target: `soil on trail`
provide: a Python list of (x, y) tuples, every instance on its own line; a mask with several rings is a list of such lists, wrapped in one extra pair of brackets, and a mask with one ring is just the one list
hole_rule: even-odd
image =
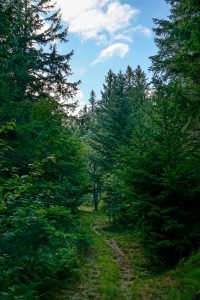
[(107, 242), (110, 246), (113, 252), (114, 257), (119, 267), (120, 271), (121, 283), (121, 287), (123, 294), (125, 297), (125, 299), (130, 299), (129, 294), (129, 289), (131, 285), (132, 287), (133, 281), (133, 277), (132, 270), (130, 262), (126, 259), (126, 257), (124, 253), (119, 247), (116, 242), (112, 239), (108, 240), (106, 240)]
[[(188, 262), (185, 262), (171, 271), (165, 271), (162, 273), (151, 273), (149, 261), (145, 257), (140, 241), (130, 232), (120, 228), (113, 228), (108, 226), (108, 221), (103, 211), (93, 211), (93, 207), (83, 206), (79, 208), (80, 222), (83, 232), (87, 233), (88, 237), (89, 248), (86, 253), (84, 261), (80, 261), (80, 264), (77, 269), (77, 281), (65, 285), (65, 289), (60, 291), (58, 296), (53, 300), (132, 300), (139, 299), (143, 300), (162, 299), (196, 299), (193, 295), (197, 286), (199, 281), (197, 278), (198, 274), (197, 270), (198, 266), (193, 266), (196, 274), (194, 278), (195, 286), (194, 290), (191, 290), (191, 277), (188, 277), (188, 286), (184, 286), (186, 281), (180, 281), (180, 274), (182, 274), (187, 278), (189, 270), (186, 269)], [(193, 268), (191, 261), (189, 266)]]
[(118, 266), (120, 273), (121, 284), (121, 288), (122, 294), (124, 299), (128, 300), (131, 299), (130, 287), (133, 285), (134, 278), (131, 264), (130, 263), (127, 259), (125, 254), (117, 244), (115, 240), (111, 239), (104, 238), (103, 234), (100, 233), (101, 227), (99, 226), (92, 225), (92, 227), (95, 233), (105, 239), (106, 243), (111, 247), (114, 258)]
[(104, 230), (107, 225), (107, 220), (103, 214), (99, 212), (94, 212), (83, 207), (80, 210), (83, 226), (87, 231), (94, 243), (92, 244), (91, 253), (87, 258), (87, 263), (82, 269), (82, 278), (72, 291), (64, 291), (64, 300), (85, 300), (89, 299), (98, 300), (131, 300), (131, 288), (134, 282), (134, 279), (132, 267), (125, 254), (113, 238), (109, 238)]

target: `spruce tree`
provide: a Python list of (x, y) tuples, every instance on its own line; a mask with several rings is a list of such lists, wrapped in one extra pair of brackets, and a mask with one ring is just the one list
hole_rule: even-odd
[(200, 55), (199, 51), (200, 47), (200, 38), (199, 34), (200, 20), (200, 4), (198, 0), (166, 0), (167, 3), (171, 4), (171, 8), (170, 15), (168, 20), (162, 20), (154, 19), (154, 21), (157, 26), (154, 30), (156, 34), (156, 37), (155, 41), (158, 47), (158, 53), (154, 56), (152, 58), (153, 63), (152, 68), (156, 75), (160, 75), (164, 79), (170, 79), (179, 76), (187, 80), (189, 79), (198, 84), (200, 79), (199, 73), (200, 63)]
[[(59, 54), (56, 44), (58, 42), (67, 42), (67, 28), (63, 29), (61, 23), (61, 15), (59, 10), (55, 11), (55, 4), (50, 0), (29, 0), (3, 1), (1, 0), (0, 5), (1, 22), (0, 35), (1, 42), (0, 49), (0, 67), (1, 71), (0, 82), (0, 90), (2, 98), (17, 101), (21, 101), (26, 98), (35, 101), (39, 98), (48, 96), (53, 97), (58, 101), (62, 99), (67, 99), (73, 96), (77, 89), (77, 83), (70, 83), (67, 79), (71, 72), (69, 64), (73, 51), (66, 54)], [(5, 89), (7, 91), (5, 96)]]
[[(184, 256), (188, 255), (191, 251), (199, 246), (200, 237), (199, 226), (199, 217), (200, 207), (198, 203), (200, 180), (198, 168), (200, 163), (199, 156), (199, 77), (197, 70), (199, 63), (199, 37), (197, 33), (197, 29), (199, 22), (199, 3), (195, 1), (167, 1), (172, 5), (171, 12), (168, 20), (155, 20), (157, 26), (155, 30), (158, 49), (158, 54), (152, 57), (154, 76), (154, 82), (156, 91), (149, 103), (147, 122), (143, 122), (141, 129), (144, 139), (138, 134), (132, 139), (133, 147), (132, 154), (129, 161), (130, 169), (127, 168), (127, 182), (131, 182), (129, 175), (132, 176), (133, 206), (133, 219), (138, 221), (141, 226), (145, 239), (152, 256), (158, 261), (170, 263), (175, 263)], [(173, 259), (168, 253), (174, 252)]]
[(90, 106), (90, 109), (93, 114), (95, 112), (96, 102), (96, 95), (94, 91), (92, 90), (90, 94), (89, 102)]

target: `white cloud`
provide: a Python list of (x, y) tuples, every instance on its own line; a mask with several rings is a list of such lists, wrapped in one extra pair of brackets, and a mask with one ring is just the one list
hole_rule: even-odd
[(119, 34), (115, 36), (114, 35), (113, 40), (123, 40), (128, 42), (132, 42), (133, 40), (130, 36), (123, 34)]
[(148, 37), (151, 37), (152, 35), (152, 31), (148, 28), (144, 26), (140, 25), (137, 26), (132, 29), (133, 33), (140, 33)]
[(112, 40), (118, 40), (130, 42), (130, 43), (133, 42), (134, 35), (137, 33), (147, 37), (151, 37), (152, 35), (152, 31), (148, 28), (142, 25), (137, 25), (137, 26), (130, 28), (129, 28), (118, 34), (113, 36)]
[(129, 50), (129, 47), (127, 43), (132, 43), (135, 34), (141, 34), (144, 36), (149, 37), (153, 34), (150, 29), (142, 25), (133, 26), (133, 21), (136, 21), (137, 17), (140, 12), (141, 11), (129, 4), (125, 4), (123, 0), (57, 0), (58, 5), (61, 9), (63, 19), (69, 27), (69, 32), (76, 34), (81, 40), (83, 42), (87, 40), (94, 40), (97, 45), (104, 45), (105, 49), (102, 50), (97, 58), (91, 65), (94, 65), (115, 55), (116, 55), (122, 58), (126, 55)]
[(62, 11), (63, 20), (67, 22), (69, 26), (69, 31), (76, 34), (81, 37), (82, 40), (94, 39), (99, 41), (103, 38), (105, 41), (105, 34), (110, 36), (111, 35), (119, 34), (122, 31), (129, 28), (131, 20), (132, 20), (139, 14), (139, 10), (127, 4), (123, 4), (118, 0), (72, 0), (57, 0), (58, 4)]
[(102, 50), (96, 60), (94, 60), (92, 64), (93, 66), (98, 63), (107, 59), (113, 56), (114, 55), (118, 56), (118, 57), (122, 58), (127, 54), (129, 50), (129, 46), (127, 44), (121, 43), (115, 43), (106, 48)]

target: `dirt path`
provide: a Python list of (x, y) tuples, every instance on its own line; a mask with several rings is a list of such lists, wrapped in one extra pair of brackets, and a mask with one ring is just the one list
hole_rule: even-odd
[(131, 300), (131, 287), (134, 281), (131, 264), (127, 259), (124, 253), (113, 238), (109, 238), (103, 230), (107, 224), (107, 220), (103, 214), (98, 212), (88, 211), (87, 212), (84, 207), (80, 210), (81, 214), (82, 225), (91, 237), (93, 241), (90, 254), (87, 262), (81, 271), (82, 276), (80, 281), (72, 290), (64, 291), (64, 295), (63, 300), (87, 300), (91, 299), (96, 300)]
[[(143, 249), (137, 239), (132, 236), (129, 232), (108, 228), (108, 223), (105, 215), (102, 211), (96, 212), (91, 209), (93, 208), (83, 206), (79, 209), (80, 215), (80, 221), (83, 231), (87, 233), (91, 243), (84, 261), (77, 270), (77, 282), (68, 285), (55, 300), (130, 300), (139, 299), (143, 300), (158, 299), (183, 299), (184, 293), (185, 286), (182, 286), (182, 291), (180, 291), (180, 272), (185, 272), (185, 265), (180, 266), (179, 269), (174, 269), (173, 273), (169, 272), (165, 272), (160, 275), (149, 272), (149, 263), (143, 254)], [(173, 278), (175, 273), (177, 277)]]
[(127, 299), (131, 299), (129, 289), (131, 285), (132, 287), (133, 281), (133, 277), (132, 270), (131, 266), (129, 262), (126, 258), (124, 253), (123, 252), (119, 247), (114, 240), (110, 239), (111, 240), (107, 240), (107, 242), (110, 246), (113, 252), (114, 256), (115, 259), (119, 267), (120, 271), (121, 282), (121, 286), (122, 292), (126, 300)]
[[(124, 299), (129, 300), (131, 299), (130, 287), (133, 285), (133, 281), (134, 281), (132, 269), (130, 262), (127, 259), (125, 254), (124, 253), (117, 244), (115, 240), (105, 238), (106, 243), (111, 247), (114, 258), (118, 266), (120, 271), (121, 285), (121, 289)], [(92, 227), (95, 233), (103, 238), (105, 237), (99, 232), (101, 231), (97, 230), (102, 228), (98, 226), (92, 224), (91, 228)]]

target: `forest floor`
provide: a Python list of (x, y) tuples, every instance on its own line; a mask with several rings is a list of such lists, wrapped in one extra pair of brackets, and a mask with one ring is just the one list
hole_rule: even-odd
[(198, 292), (194, 298), (194, 287), (197, 291), (197, 287), (193, 285), (198, 284), (199, 272), (196, 279), (194, 273), (190, 279), (187, 274), (189, 266), (185, 266), (158, 274), (154, 273), (150, 269), (150, 265), (145, 258), (144, 253), (138, 238), (134, 236), (130, 230), (125, 231), (124, 229), (109, 227), (107, 218), (103, 212), (95, 212), (91, 207), (83, 206), (80, 209), (81, 226), (86, 230), (91, 241), (91, 246), (85, 262), (79, 270), (80, 278), (68, 291), (64, 290), (63, 295), (61, 299), (66, 300), (85, 300), (89, 299), (100, 300), (194, 300), (200, 300)]

